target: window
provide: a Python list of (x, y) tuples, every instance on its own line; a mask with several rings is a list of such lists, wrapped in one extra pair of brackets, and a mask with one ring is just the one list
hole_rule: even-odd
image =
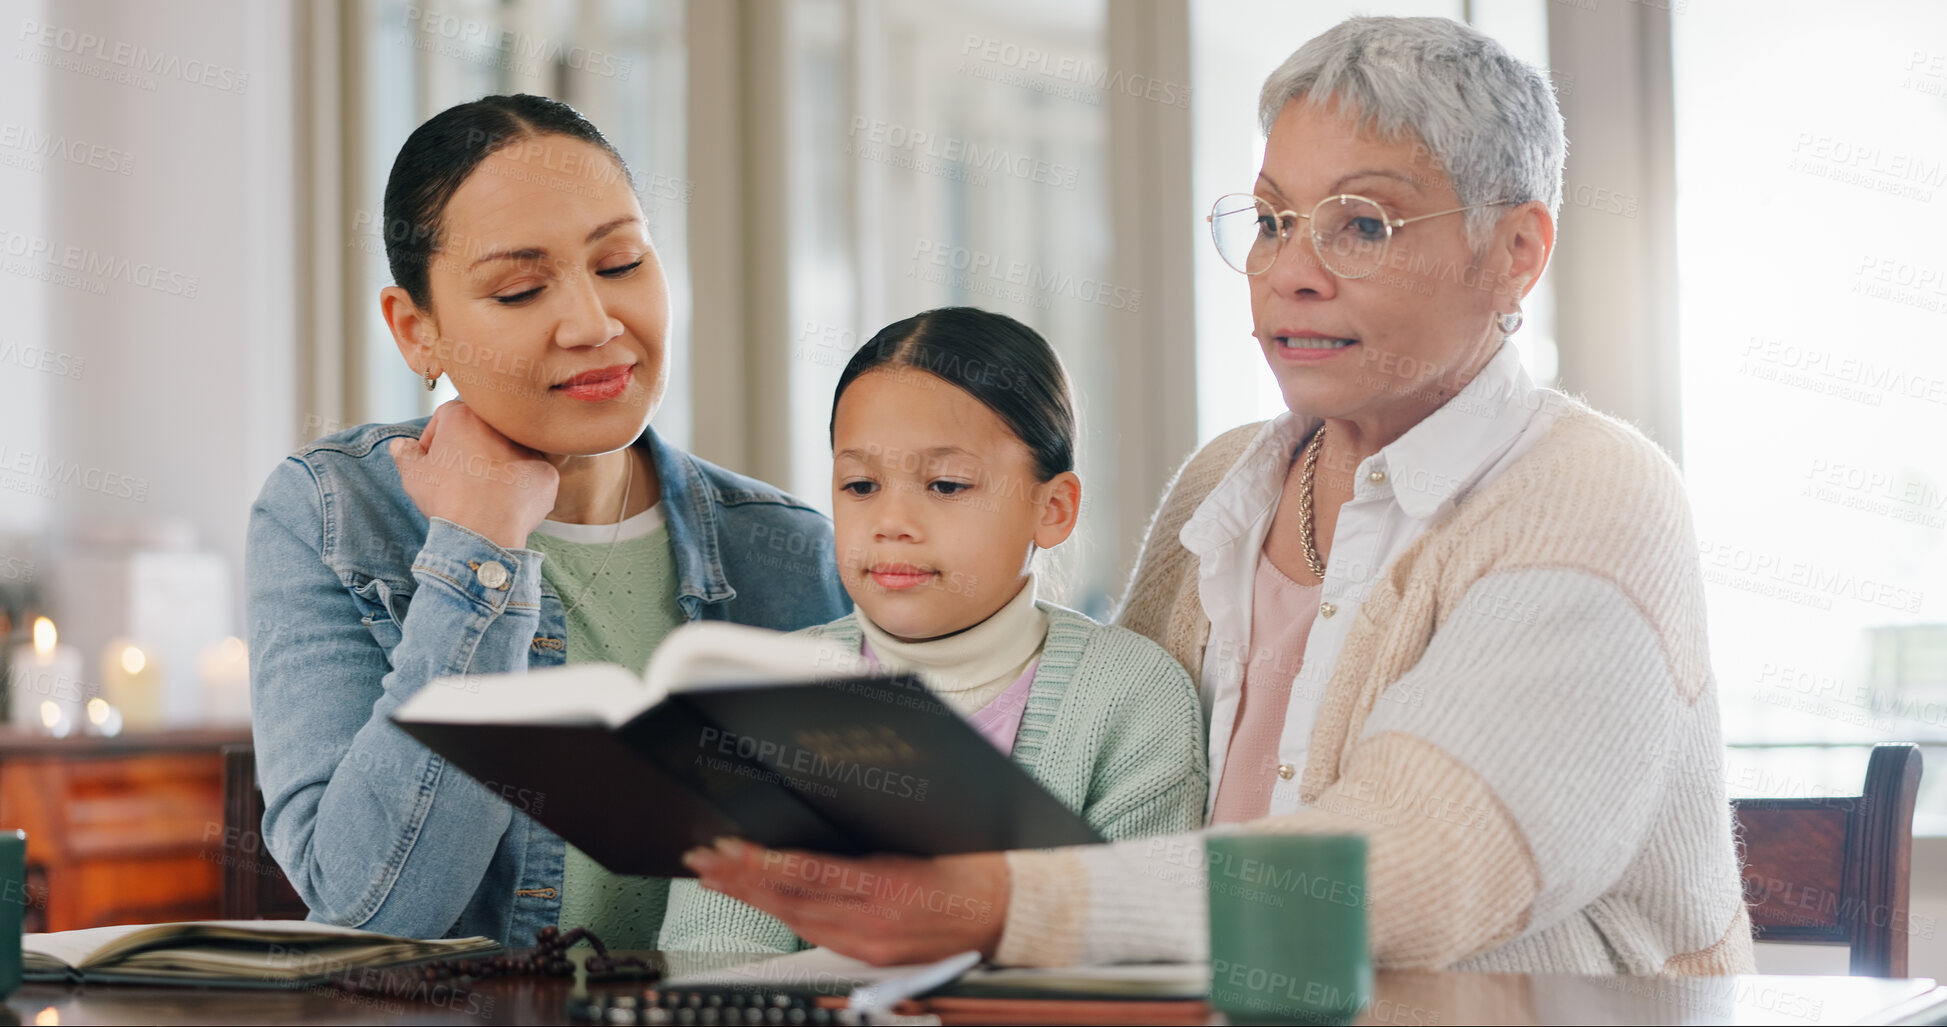
[[(354, 12), (357, 26), (347, 64), (360, 101), (347, 126), (363, 158), (348, 184), (354, 216), (353, 341), (354, 394), (348, 399), (352, 415), (359, 420), (395, 420), (421, 416), (456, 394), (447, 379), (429, 395), (404, 366), (378, 310), (376, 292), (392, 282), (375, 227), (391, 162), (413, 128), (442, 109), (486, 95), (524, 92), (549, 96), (574, 105), (608, 136), (626, 160), (669, 281), (672, 311), (667, 353), (677, 382), (689, 365), (690, 309), (687, 249), (690, 187), (686, 162), (687, 55), (684, 0), (460, 0), (424, 5), (401, 0), (365, 0)], [(678, 445), (689, 445), (690, 389), (671, 387), (654, 421), (658, 431)]]
[(831, 456), (824, 431), (837, 378), (852, 352), (881, 327), (928, 308), (968, 304), (1014, 316), (1047, 337), (1069, 370), (1084, 430), (1077, 469), (1084, 482), (1083, 517), (1076, 537), (1043, 566), (1042, 595), (1102, 617), (1123, 583), (1113, 558), (1121, 539), (1141, 530), (1149, 510), (1130, 511), (1110, 502), (1123, 452), (1117, 445), (1121, 411), (1114, 405), (1117, 297), (1109, 268), (1115, 234), (1109, 209), (1107, 96), (1091, 81), (1105, 66), (1106, 7), (1098, 0), (1010, 4), (903, 0), (874, 5), (807, 0), (787, 5), (788, 193), (792, 340), (789, 383), (790, 489), (829, 510)]
[[(1225, 193), (1251, 190), (1263, 158), (1264, 141), (1257, 126), (1257, 101), (1264, 79), (1306, 41), (1356, 13), (1465, 18), (1509, 47), (1517, 57), (1544, 68), (1547, 64), (1546, 19), (1541, 0), (1437, 0), (1390, 4), (1381, 12), (1353, 2), (1293, 4), (1279, 0), (1204, 0), (1192, 3), (1193, 182), (1198, 207), (1192, 214), (1200, 228), (1195, 256), (1199, 444), (1241, 424), (1276, 416), (1286, 408), (1252, 331), (1246, 279), (1220, 261), (1202, 225), (1210, 203)], [(1524, 303), (1525, 325), (1513, 339), (1538, 385), (1555, 380), (1556, 346), (1552, 336), (1552, 281), (1545, 275)]]
[[(1864, 745), (1883, 740), (1934, 742), (1931, 761), (1947, 754), (1947, 450), (1947, 266), (1938, 243), (1947, 230), (1947, 24), (1947, 8), (1904, 4), (1896, 37), (1887, 35), (1886, 4), (1843, 6), (1797, 0), (1756, 19), (1709, 4), (1691, 4), (1673, 19), (1685, 470), (1707, 579), (1710, 629), (1735, 793), (1783, 795), (1856, 794), (1865, 768)], [(1915, 824), (1917, 833), (1947, 833), (1947, 775), (1926, 775)]]

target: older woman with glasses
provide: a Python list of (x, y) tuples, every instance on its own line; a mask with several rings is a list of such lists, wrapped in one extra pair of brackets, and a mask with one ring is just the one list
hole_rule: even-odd
[[(1268, 145), (1254, 191), (1219, 198), (1208, 219), (1222, 258), (1248, 277), (1256, 336), (1290, 412), (1217, 438), (1183, 466), (1151, 524), (1121, 621), (1167, 647), (1195, 676), (1210, 717), (1211, 823), (1224, 831), (1364, 835), (1372, 953), (1381, 966), (1587, 973), (1730, 973), (1753, 967), (1724, 783), (1717, 699), (1705, 648), (1701, 571), (1677, 468), (1633, 428), (1529, 381), (1508, 338), (1553, 246), (1566, 142), (1546, 79), (1477, 31), (1444, 19), (1354, 18), (1307, 43), (1268, 78), (1259, 110)], [(836, 860), (814, 881), (772, 879), (782, 860), (732, 841), (693, 855), (704, 882), (779, 915), (806, 939), (875, 961), (910, 961), (974, 947), (1003, 963), (1052, 964), (1204, 958), (1208, 948), (1200, 837), (1185, 835), (1070, 849), (919, 860)], [(894, 896), (959, 895), (966, 919), (903, 908), (896, 919), (857, 912)]]

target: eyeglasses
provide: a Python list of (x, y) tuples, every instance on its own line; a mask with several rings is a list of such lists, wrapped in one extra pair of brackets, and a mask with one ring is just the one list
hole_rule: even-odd
[(1381, 205), (1368, 198), (1348, 193), (1327, 197), (1304, 216), (1290, 210), (1278, 211), (1267, 201), (1252, 194), (1234, 193), (1219, 197), (1207, 218), (1216, 248), (1227, 264), (1243, 274), (1254, 276), (1268, 272), (1293, 232), (1298, 218), (1310, 220), (1310, 239), (1322, 265), (1341, 279), (1363, 279), (1382, 266), (1394, 230), (1417, 221), (1482, 207), (1506, 205), (1515, 201), (1476, 204), (1403, 219), (1393, 219)]

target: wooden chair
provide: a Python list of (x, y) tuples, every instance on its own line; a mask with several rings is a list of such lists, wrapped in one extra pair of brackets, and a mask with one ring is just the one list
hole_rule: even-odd
[(1771, 942), (1848, 944), (1853, 976), (1900, 977), (1907, 976), (1912, 821), (1923, 761), (1917, 745), (1901, 743), (1875, 745), (1869, 761), (1863, 792), (1860, 796), (1733, 800), (1744, 888), (1756, 939)]
[(222, 868), (222, 914), (225, 919), (306, 919), (309, 911), (263, 843), (261, 832), (264, 804), (255, 776), (254, 746), (247, 744), (223, 746), (224, 835), (220, 860)]

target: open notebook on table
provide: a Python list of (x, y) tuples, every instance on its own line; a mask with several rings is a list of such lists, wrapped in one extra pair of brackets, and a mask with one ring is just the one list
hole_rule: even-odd
[(499, 949), (497, 942), (485, 937), (430, 940), (408, 939), (309, 921), (199, 921), (116, 926), (23, 936), (23, 980), (89, 983), (177, 984), (203, 987), (298, 988), (330, 980), (352, 970), (390, 966), (433, 958), (470, 955)]

